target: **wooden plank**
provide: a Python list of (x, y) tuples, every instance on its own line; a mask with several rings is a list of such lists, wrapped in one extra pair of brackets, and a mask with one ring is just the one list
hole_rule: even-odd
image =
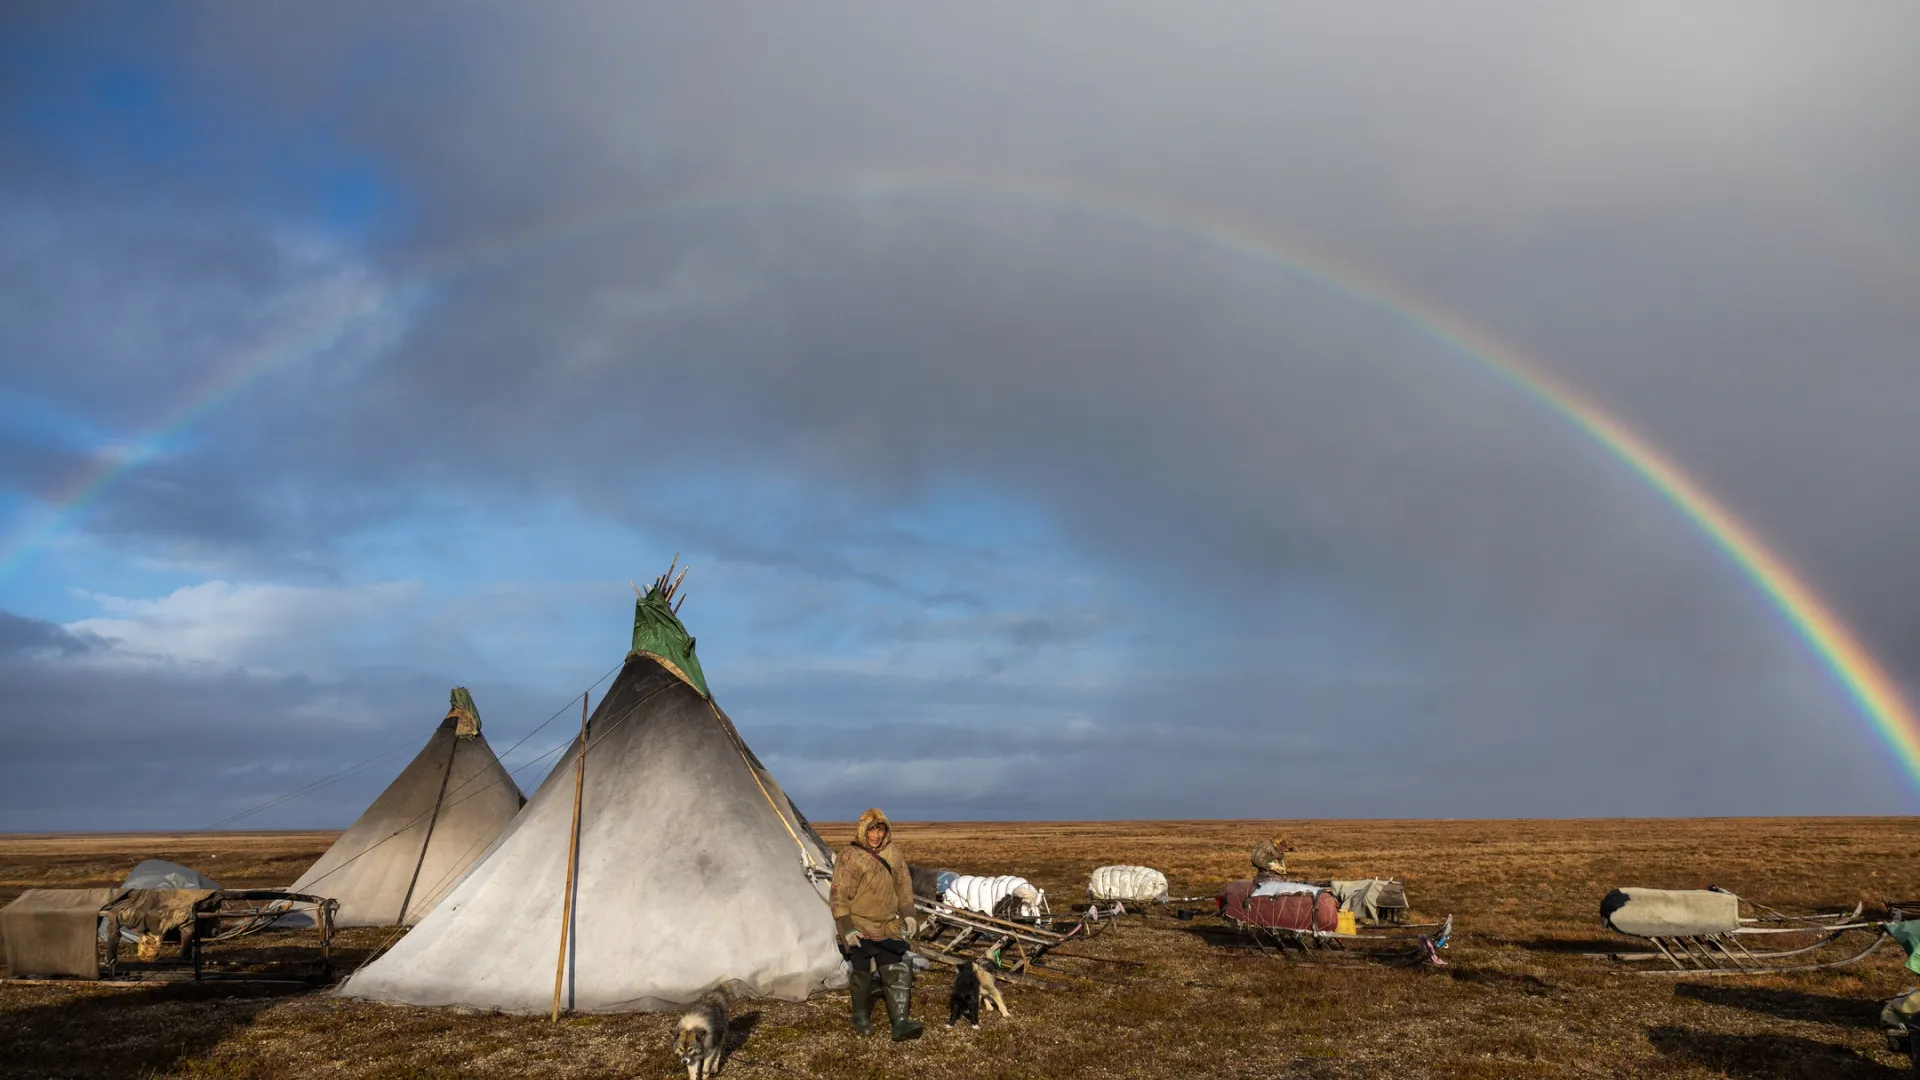
[[(1013, 984), (1037, 989), (1055, 989), (1047, 983), (1026, 975), (995, 969), (994, 973), (995, 979), (1012, 982)], [(967, 958), (958, 958), (942, 954), (916, 953), (931, 961), (956, 968), (963, 963), (973, 962)]]

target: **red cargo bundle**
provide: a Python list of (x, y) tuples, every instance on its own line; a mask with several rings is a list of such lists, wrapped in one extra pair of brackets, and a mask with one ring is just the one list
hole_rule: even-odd
[(1304, 931), (1335, 931), (1338, 923), (1339, 901), (1331, 891), (1297, 892), (1253, 897), (1254, 881), (1244, 879), (1228, 884), (1218, 897), (1219, 913), (1232, 921), (1259, 928)]

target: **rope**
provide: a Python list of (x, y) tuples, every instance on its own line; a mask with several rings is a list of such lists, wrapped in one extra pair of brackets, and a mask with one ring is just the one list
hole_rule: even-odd
[[(816, 895), (820, 893), (816, 877), (818, 869), (805, 844), (781, 811), (760, 777), (759, 772), (745, 755), (740, 741), (730, 735), (729, 739), (768, 805), (798, 848), (802, 861), (804, 874), (815, 889)], [(721, 722), (721, 714), (710, 698), (706, 701), (712, 715), (724, 734), (728, 733), (726, 724)], [(822, 902), (831, 904), (830, 899), (822, 895)]]
[[(331, 785), (400, 751), (423, 744), (420, 740), (410, 740), (370, 758), (207, 826), (199, 831), (210, 831)], [(570, 696), (568, 703), (530, 731), (499, 757), (504, 760), (533, 736), (550, 724), (571, 706)], [(590, 693), (625, 664), (624, 660), (592, 682), (583, 692)]]
[[(469, 856), (490, 838), (483, 836), (476, 839), (449, 868), (430, 888), (426, 895), (432, 896), (456, 874), (465, 870), (469, 864)], [(349, 980), (382, 954), (410, 928), (404, 924), (404, 910), (403, 921), (376, 949), (372, 950), (348, 975)]]
[[(778, 806), (750, 762), (736, 744), (736, 751), (747, 768), (756, 785), (782, 825), (801, 852), (803, 863), (809, 871), (814, 868), (814, 864), (803, 843), (784, 815), (779, 810)], [(718, 722), (719, 716), (717, 708), (708, 700), (710, 711)]]
[[(448, 804), (445, 799), (457, 795), (482, 777), (485, 773), (476, 773), (426, 811), (421, 813), (392, 833), (364, 849), (308, 883), (308, 887), (314, 886), (336, 874), (389, 841), (403, 834), (442, 808), (451, 809), (498, 786), (499, 778), (489, 782), (469, 794)], [(515, 770), (507, 771), (508, 778), (537, 764), (577, 740), (569, 738), (546, 751)], [(508, 749), (509, 754), (570, 708), (570, 704), (564, 706)], [(590, 686), (584, 693), (591, 693), (592, 689), (624, 665), (624, 661)]]
[[(339, 872), (386, 843), (405, 833), (425, 819), (441, 805), (437, 802), (435, 807), (421, 813), (392, 833), (364, 849), (327, 872), (307, 883), (307, 887), (311, 887)], [(548, 750), (521, 767), (521, 771), (529, 768), (578, 740), (570, 738)], [(447, 810), (498, 786), (501, 780), (495, 779), (469, 794), (446, 805)], [(456, 794), (470, 785), (483, 774), (476, 774), (454, 790)]]
[[(629, 718), (643, 705), (663, 690), (664, 686), (638, 700), (617, 717), (613, 719), (599, 735), (587, 744), (588, 751), (613, 732), (612, 731)], [(368, 955), (349, 975), (349, 979), (363, 969), (376, 958), (381, 955), (409, 928), (402, 925), (391, 935), (375, 950)], [(397, 832), (370, 846), (365, 850), (320, 878), (316, 882), (338, 871), (382, 844), (406, 831), (413, 824), (419, 822), (419, 817)], [(547, 757), (552, 755), (555, 751), (562, 749), (579, 741), (577, 737), (572, 737), (545, 752), (522, 767), (522, 769), (530, 767)], [(457, 863), (447, 873), (443, 874), (440, 880), (434, 884), (435, 891), (450, 878), (457, 869), (465, 869)], [(472, 851), (473, 847), (477, 847), (480, 841), (476, 840), (474, 844), (469, 847), (468, 852)], [(475, 792), (476, 796), (481, 792)], [(483, 787), (482, 791), (487, 790)]]
[(273, 807), (336, 782), (398, 752), (421, 744), (420, 740), (415, 739), (399, 745), (365, 760), (291, 791), (204, 827), (200, 831), (211, 831), (225, 825)]

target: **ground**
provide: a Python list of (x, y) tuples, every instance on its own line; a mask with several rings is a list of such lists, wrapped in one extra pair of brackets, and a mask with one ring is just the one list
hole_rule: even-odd
[[(914, 1011), (931, 1025), (923, 1041), (898, 1045), (850, 1033), (844, 991), (805, 1003), (749, 1002), (737, 1009), (728, 1077), (1437, 1077), (1890, 1077), (1910, 1075), (1906, 1062), (1885, 1050), (1876, 1026), (1879, 1001), (1918, 983), (1891, 947), (1846, 970), (1757, 978), (1638, 978), (1582, 953), (1633, 945), (1599, 928), (1598, 901), (1615, 884), (1683, 888), (1719, 884), (1751, 897), (1809, 909), (1920, 896), (1920, 820), (1903, 818), (1532, 822), (1241, 822), (898, 824), (896, 837), (915, 862), (984, 873), (1022, 873), (1047, 889), (1057, 908), (1082, 899), (1089, 870), (1105, 863), (1144, 863), (1166, 871), (1176, 895), (1199, 895), (1247, 872), (1246, 853), (1258, 838), (1281, 827), (1298, 841), (1289, 866), (1312, 876), (1403, 876), (1418, 917), (1453, 913), (1458, 928), (1443, 968), (1318, 967), (1210, 945), (1190, 924), (1164, 917), (1128, 920), (1084, 946), (1087, 952), (1144, 962), (1144, 966), (1097, 965), (1103, 984), (1067, 991), (1007, 990), (1012, 1020), (984, 1016), (981, 1031), (944, 1028), (947, 975), (939, 969), (921, 978)], [(0, 984), (0, 1077), (684, 1077), (669, 1049), (671, 1016), (517, 1017), (360, 1004), (305, 990), (214, 987), (122, 988)], [(0, 837), (0, 904), (27, 887), (112, 885), (141, 858), (179, 860), (229, 885), (284, 885), (331, 843), (331, 833)], [(353, 964), (390, 936), (388, 931), (350, 931), (344, 959)], [(848, 825), (822, 825), (830, 841), (844, 839)]]

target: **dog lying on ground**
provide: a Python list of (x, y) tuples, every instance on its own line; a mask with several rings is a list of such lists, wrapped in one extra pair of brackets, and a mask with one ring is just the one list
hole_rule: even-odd
[(973, 1029), (979, 1029), (979, 1013), (983, 997), (990, 1012), (996, 1007), (1004, 1018), (1009, 1015), (991, 970), (976, 962), (970, 961), (958, 967), (950, 995), (948, 1027), (952, 1027), (964, 1015)]
[(732, 997), (725, 989), (717, 988), (710, 991), (684, 1013), (679, 1022), (676, 1040), (676, 1052), (687, 1069), (689, 1080), (706, 1080), (717, 1075), (721, 1067), (729, 1024), (728, 1012)]

